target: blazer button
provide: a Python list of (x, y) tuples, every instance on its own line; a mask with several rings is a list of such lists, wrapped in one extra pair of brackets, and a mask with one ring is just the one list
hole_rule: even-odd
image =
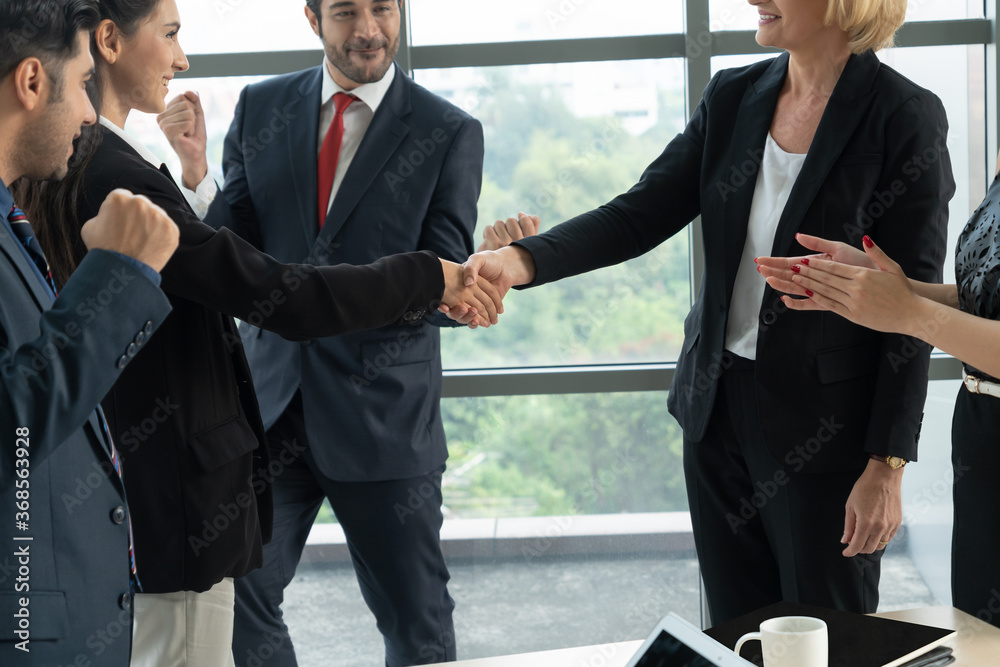
[(145, 342), (146, 338), (146, 334), (144, 331), (140, 331), (134, 338), (134, 343), (137, 345), (141, 345)]
[(777, 320), (777, 314), (774, 312), (769, 310), (762, 315), (762, 320), (764, 324), (769, 326), (774, 324)]
[(148, 336), (152, 334), (153, 330), (153, 324), (150, 320), (146, 322), (143, 328), (143, 332)]
[(119, 370), (124, 369), (128, 362), (128, 355), (124, 355), (119, 358), (117, 363), (117, 367)]
[(118, 525), (123, 524), (126, 520), (126, 512), (122, 506), (118, 506), (112, 510), (111, 514), (111, 518), (114, 523)]
[(132, 605), (132, 597), (130, 593), (125, 593), (120, 596), (119, 601), (118, 601), (120, 608), (127, 611), (131, 609)]

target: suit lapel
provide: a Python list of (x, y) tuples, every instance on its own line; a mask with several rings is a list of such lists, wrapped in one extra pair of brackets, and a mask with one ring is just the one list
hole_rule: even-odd
[(317, 245), (325, 248), (339, 231), (389, 159), (409, 133), (410, 127), (402, 119), (410, 113), (410, 88), (413, 84), (397, 65), (393, 82), (379, 106), (337, 193), (323, 228), (317, 239)]
[(788, 254), (795, 234), (799, 229), (805, 215), (836, 162), (849, 142), (875, 94), (873, 84), (880, 65), (878, 58), (872, 53), (851, 56), (830, 98), (799, 176), (791, 192), (777, 229), (772, 250), (772, 256), (784, 256)]
[(288, 126), (287, 157), (295, 189), (293, 202), (289, 210), (298, 210), (298, 216), (306, 247), (310, 247), (314, 244), (318, 230), (318, 177), (317, 168), (320, 107), (323, 81), (322, 67), (317, 67), (312, 75), (308, 77), (294, 93), (293, 98), (284, 108), (285, 115), (298, 117), (298, 121)]
[(726, 175), (733, 180), (745, 177), (730, 195), (726, 203), (726, 211), (723, 244), (725, 255), (727, 303), (730, 297), (747, 235), (749, 216), (763, 157), (765, 142), (774, 114), (779, 94), (787, 74), (788, 58), (787, 53), (776, 58), (758, 80), (749, 84), (736, 114), (729, 163), (733, 167)]

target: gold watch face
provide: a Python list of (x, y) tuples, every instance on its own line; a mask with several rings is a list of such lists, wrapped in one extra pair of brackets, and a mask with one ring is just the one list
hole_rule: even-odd
[(893, 456), (887, 456), (886, 461), (892, 469), (899, 469), (905, 466), (907, 462), (903, 459), (899, 457)]

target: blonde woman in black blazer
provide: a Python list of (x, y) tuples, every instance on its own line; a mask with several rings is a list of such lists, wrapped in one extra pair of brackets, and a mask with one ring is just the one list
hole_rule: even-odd
[[(904, 18), (906, 0), (750, 0), (760, 15), (759, 43), (787, 50), (775, 59), (714, 76), (688, 124), (630, 191), (539, 236), (471, 259), (466, 271), (490, 277), (503, 290), (514, 285), (535, 286), (634, 258), (654, 248), (701, 214), (706, 262), (702, 288), (684, 325), (685, 338), (667, 405), (684, 430), (684, 464), (696, 543), (713, 620), (718, 623), (782, 599), (861, 612), (877, 610), (880, 555), (901, 524), (901, 463), (916, 460), (930, 349), (915, 339), (878, 334), (825, 313), (787, 314), (787, 306), (756, 274), (748, 236), (759, 235), (761, 221), (749, 223), (770, 150), (804, 158), (785, 205), (769, 220), (774, 238), (758, 255), (801, 255), (798, 231), (860, 245), (864, 234), (877, 234), (908, 274), (924, 281), (939, 280), (944, 258), (948, 203), (955, 190), (946, 144), (947, 122), (940, 100), (881, 63), (872, 51), (887, 45)], [(751, 359), (728, 351), (727, 328), (732, 310), (750, 304)], [(764, 292), (760, 300), (746, 298), (747, 268)]]

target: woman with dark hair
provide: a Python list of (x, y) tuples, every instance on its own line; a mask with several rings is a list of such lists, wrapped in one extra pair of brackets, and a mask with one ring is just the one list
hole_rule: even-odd
[(18, 192), (27, 212), (48, 232), (43, 240), (58, 282), (67, 280), (84, 254), (78, 230), (112, 189), (122, 188), (144, 195), (165, 209), (180, 229), (180, 248), (162, 272), (162, 286), (174, 309), (154, 338), (138, 340), (120, 361), (122, 366), (135, 356), (103, 404), (128, 472), (124, 482), (132, 512), (140, 593), (135, 596), (133, 665), (163, 667), (186, 664), (216, 667), (232, 664), (233, 579), (261, 565), (261, 548), (271, 532), (270, 482), (291, 461), (269, 460), (264, 434), (235, 317), (295, 340), (322, 337), (395, 323), (413, 324), (444, 303), (459, 323), (488, 325), (496, 319), (496, 290), (485, 281), (466, 288), (460, 266), (425, 252), (396, 255), (367, 266), (282, 265), (225, 230), (218, 233), (199, 222), (164, 167), (122, 129), (131, 110), (162, 113), (170, 79), (189, 66), (176, 38), (181, 25), (174, 0), (101, 0), (101, 21), (91, 41), (96, 70), (91, 96), (101, 114), (100, 125), (81, 138), (66, 182), (25, 184)]

